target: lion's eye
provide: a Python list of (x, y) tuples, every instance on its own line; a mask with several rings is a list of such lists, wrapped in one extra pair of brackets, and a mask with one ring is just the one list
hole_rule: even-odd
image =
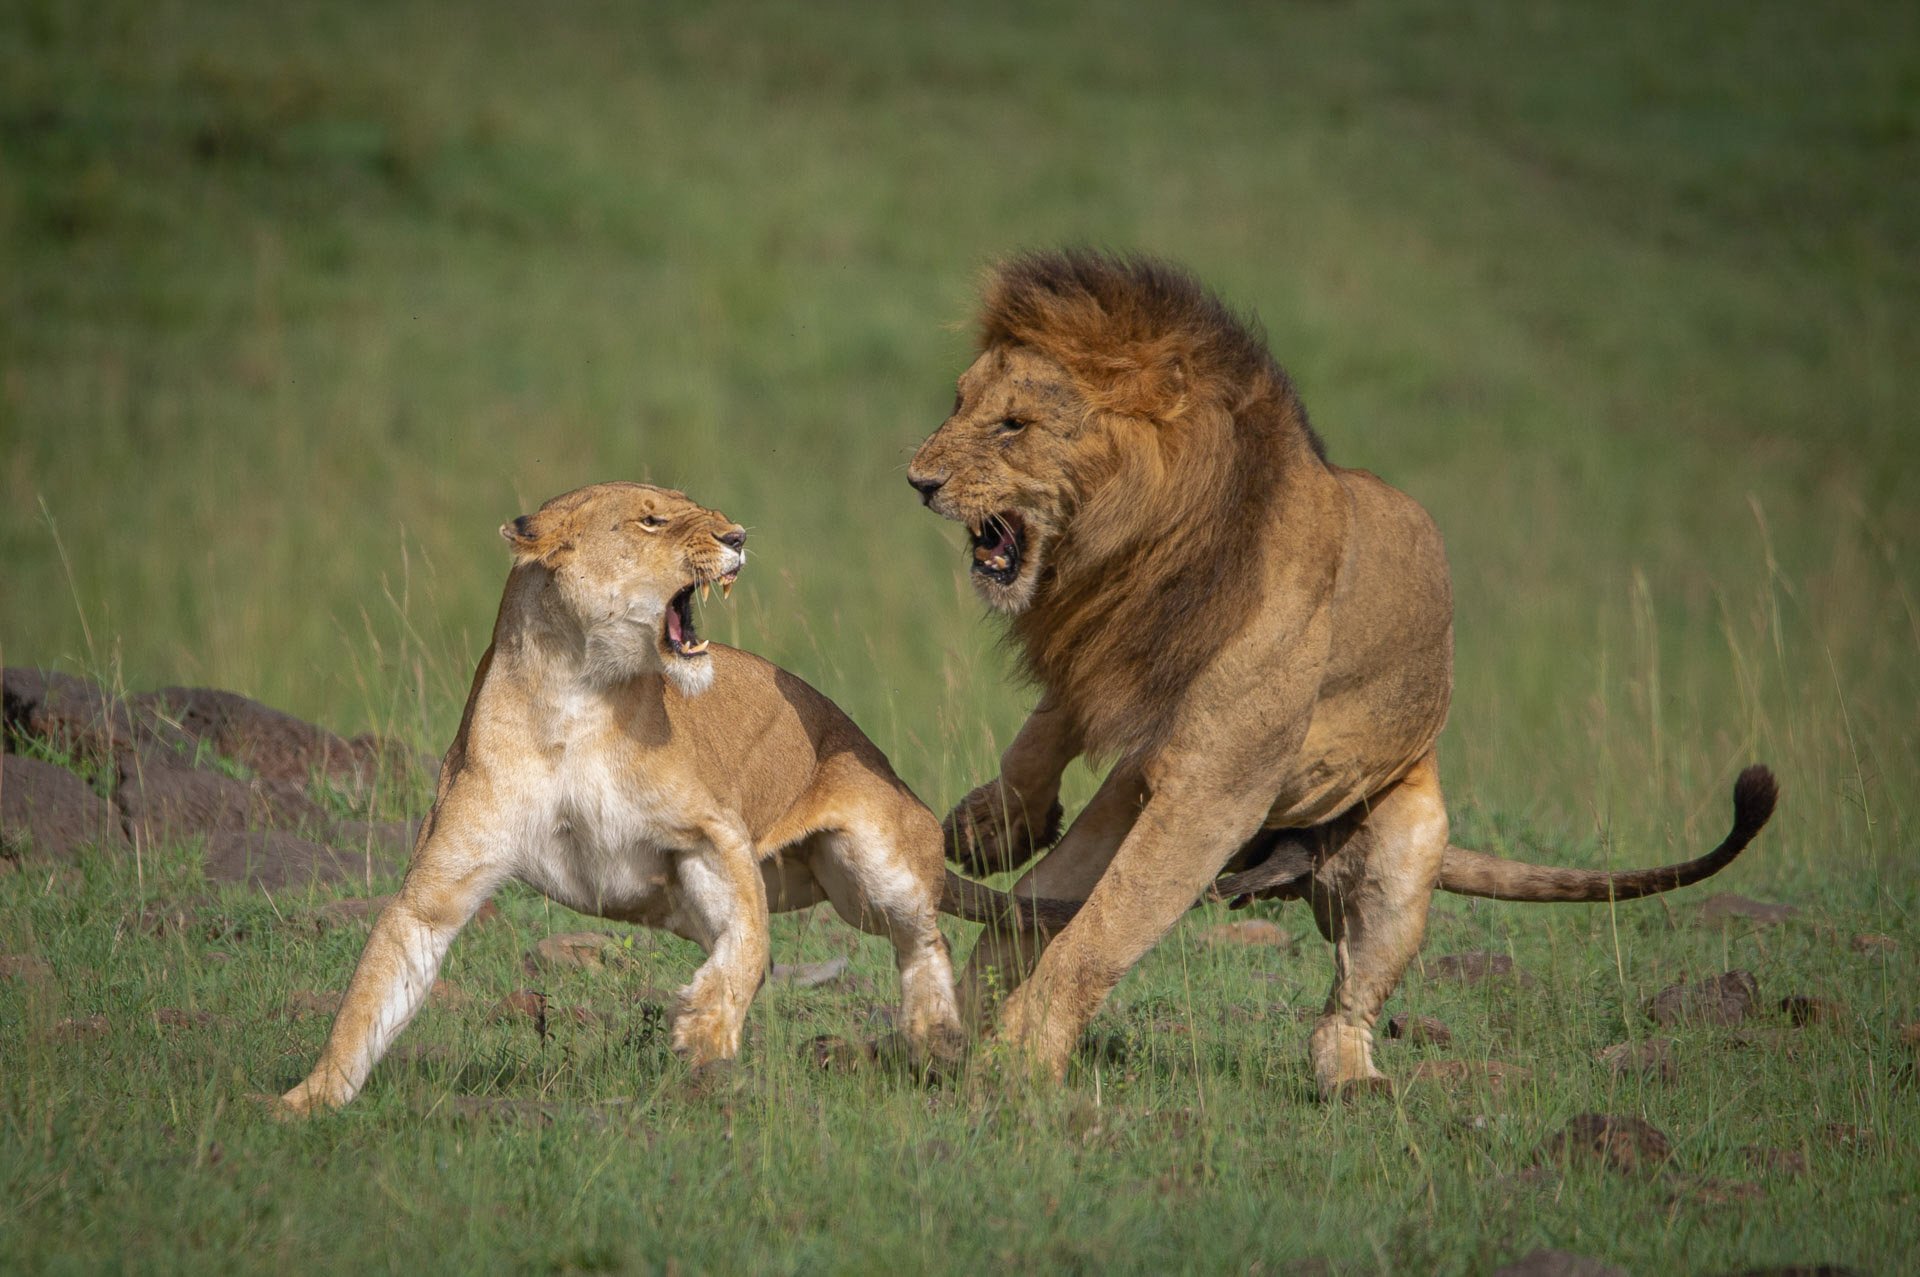
[(1014, 417), (1003, 418), (998, 424), (996, 429), (1003, 434), (1013, 434), (1025, 429), (1028, 424), (1025, 420)]
[(645, 528), (649, 530), (657, 530), (666, 526), (668, 522), (666, 518), (652, 514), (648, 514), (637, 521)]

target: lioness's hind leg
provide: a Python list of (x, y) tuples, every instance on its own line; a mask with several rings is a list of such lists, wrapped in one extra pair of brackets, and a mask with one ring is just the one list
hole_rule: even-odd
[(1370, 804), (1353, 836), (1315, 873), (1311, 899), (1319, 927), (1336, 948), (1333, 989), (1310, 1037), (1310, 1054), (1321, 1096), (1328, 1099), (1347, 1086), (1385, 1079), (1371, 1060), (1372, 1026), (1424, 938), (1428, 908), (1449, 835), (1434, 757), (1430, 753), (1409, 775)]
[(900, 1028), (916, 1051), (950, 1057), (963, 1049), (964, 1042), (948, 945), (937, 925), (937, 910), (944, 874), (940, 828), (923, 809), (904, 822), (858, 822), (820, 838), (814, 857), (814, 873), (841, 917), (861, 930), (887, 938), (894, 946), (901, 985)]

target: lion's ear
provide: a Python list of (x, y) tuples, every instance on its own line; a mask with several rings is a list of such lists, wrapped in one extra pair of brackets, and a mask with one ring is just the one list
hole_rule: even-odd
[(515, 563), (537, 562), (551, 566), (557, 552), (563, 547), (553, 528), (547, 525), (551, 522), (537, 513), (532, 515), (522, 515), (501, 525), (498, 533), (512, 547)]
[(1110, 364), (1109, 382), (1103, 408), (1146, 420), (1170, 421), (1179, 418), (1187, 409), (1190, 378), (1187, 353), (1175, 344), (1164, 343), (1141, 343)]

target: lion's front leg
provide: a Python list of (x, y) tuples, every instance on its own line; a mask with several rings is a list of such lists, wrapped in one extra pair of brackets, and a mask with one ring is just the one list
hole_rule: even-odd
[(1317, 923), (1334, 946), (1335, 972), (1333, 987), (1309, 1040), (1310, 1057), (1323, 1099), (1353, 1088), (1385, 1085), (1385, 1077), (1372, 1063), (1372, 1030), (1386, 1002), (1424, 938), (1428, 908), (1446, 849), (1449, 825), (1441, 795), (1434, 755), (1428, 754), (1405, 779), (1371, 801), (1357, 830), (1314, 876), (1311, 898)]
[(728, 830), (716, 832), (708, 849), (683, 854), (677, 859), (682, 908), (709, 957), (677, 996), (671, 1047), (696, 1069), (737, 1056), (746, 1015), (767, 974), (770, 950), (769, 914), (764, 881), (745, 835)]
[[(1013, 887), (1014, 895), (1075, 901), (1086, 897), (1100, 880), (1137, 818), (1145, 795), (1145, 784), (1136, 770), (1124, 769), (1110, 775), (1064, 837)], [(961, 979), (961, 1001), (968, 1022), (977, 1032), (1002, 1000), (1026, 978), (1053, 936), (1041, 930), (1015, 933), (989, 928), (981, 932)]]
[(1059, 839), (1062, 811), (1058, 796), (1063, 771), (1082, 748), (1080, 733), (1065, 714), (1044, 698), (1002, 755), (999, 777), (972, 790), (953, 808), (943, 823), (948, 858), (972, 874), (983, 875), (1013, 870)]
[(1258, 829), (1269, 805), (1259, 797), (1222, 795), (1203, 785), (1162, 784), (1155, 789), (1082, 907), (1041, 956), (1028, 980), (1006, 1000), (995, 1036), (1019, 1050), (1037, 1070), (1057, 1080), (1063, 1076), (1079, 1036), (1115, 984), (1195, 902), (1230, 857)]

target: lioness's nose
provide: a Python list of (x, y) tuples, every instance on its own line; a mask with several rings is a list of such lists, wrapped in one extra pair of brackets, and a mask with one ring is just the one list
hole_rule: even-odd
[(924, 504), (930, 502), (932, 498), (944, 484), (945, 480), (941, 478), (927, 478), (917, 477), (909, 473), (909, 484), (920, 493)]
[(735, 525), (723, 534), (716, 534), (716, 539), (731, 549), (738, 551), (742, 549), (746, 538), (745, 528)]

